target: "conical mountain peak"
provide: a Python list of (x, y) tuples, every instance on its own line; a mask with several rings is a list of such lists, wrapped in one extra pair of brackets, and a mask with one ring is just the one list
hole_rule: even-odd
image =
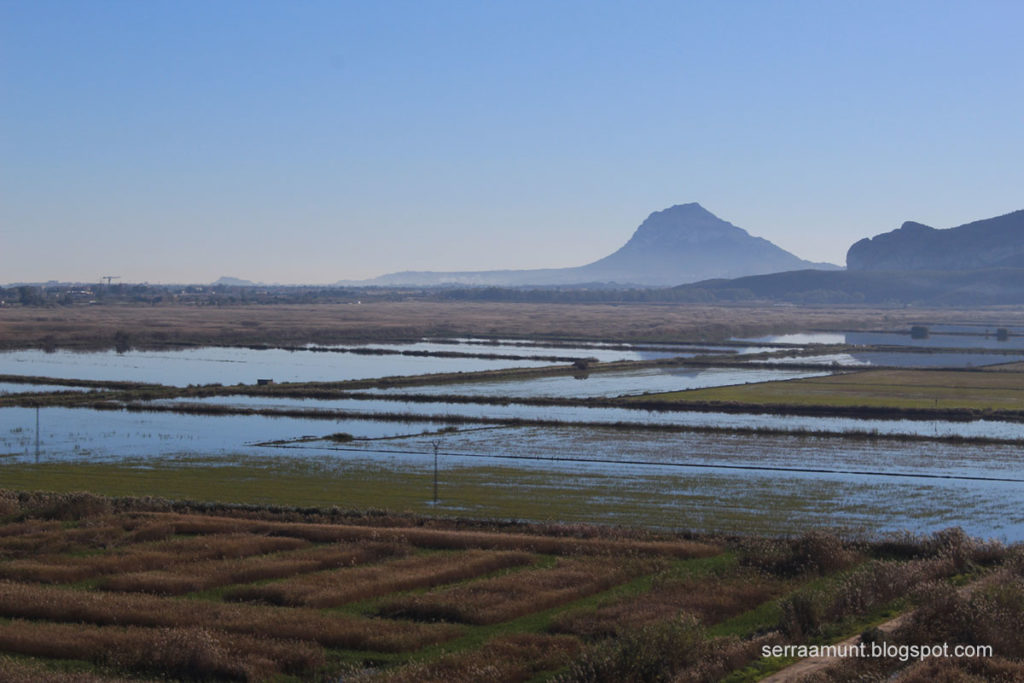
[(631, 239), (624, 248), (635, 242), (646, 244), (659, 244), (666, 246), (673, 244), (698, 244), (718, 239), (733, 240), (751, 237), (747, 232), (719, 218), (696, 202), (671, 207), (651, 213), (637, 229)]
[(621, 248), (607, 257), (580, 267), (526, 271), (482, 271), (459, 273), (400, 273), (379, 278), (375, 282), (381, 284), (434, 284), (451, 283), (506, 286), (605, 283), (657, 286), (667, 286), (707, 279), (734, 277), (816, 267), (831, 267), (827, 264), (814, 264), (803, 260), (764, 239), (752, 236), (744, 230), (716, 216), (696, 202), (672, 206), (650, 214)]

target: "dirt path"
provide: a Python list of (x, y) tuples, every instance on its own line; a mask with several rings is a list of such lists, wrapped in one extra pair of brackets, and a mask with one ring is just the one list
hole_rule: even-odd
[[(760, 679), (759, 683), (791, 683), (803, 680), (807, 676), (820, 672), (840, 662), (844, 658), (836, 656), (818, 656), (805, 658), (765, 678)], [(885, 635), (890, 635), (909, 621), (917, 610), (911, 610), (879, 625), (878, 629)], [(962, 596), (966, 597), (976, 590), (989, 583), (996, 575), (991, 574), (962, 587), (957, 592)], [(855, 646), (860, 642), (860, 634), (834, 644), (841, 650)]]

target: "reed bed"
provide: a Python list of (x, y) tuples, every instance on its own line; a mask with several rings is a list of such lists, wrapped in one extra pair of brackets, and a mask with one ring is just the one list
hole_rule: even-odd
[(819, 636), (831, 625), (853, 616), (862, 615), (879, 606), (908, 595), (917, 587), (946, 579), (961, 571), (953, 557), (942, 557), (896, 562), (870, 561), (844, 576), (838, 581), (825, 586), (805, 586), (779, 603), (782, 612), (777, 629), (794, 640)]
[(449, 621), (480, 625), (498, 623), (546, 609), (608, 589), (653, 568), (648, 562), (625, 561), (596, 557), (562, 559), (552, 568), (528, 570), (458, 585), (444, 590), (402, 597), (386, 601), (379, 610), (382, 615), (397, 618), (409, 618), (427, 621)]
[(18, 522), (10, 522), (0, 525), (0, 542), (8, 538), (29, 535), (40, 534), (53, 531), (58, 531), (63, 529), (62, 525), (56, 521), (31, 519)]
[(215, 677), (237, 680), (267, 680), (282, 673), (297, 675), (311, 675), (324, 665), (323, 650), (314, 644), (231, 634), (208, 629), (191, 627), (157, 629), (132, 626), (96, 626), (14, 620), (0, 624), (0, 647), (9, 652), (39, 657), (83, 660), (133, 671), (166, 673), (183, 678), (201, 679)]
[(451, 550), (479, 549), (521, 551), (558, 555), (599, 554), (614, 556), (663, 556), (684, 559), (713, 556), (722, 553), (722, 547), (712, 543), (686, 540), (648, 541), (548, 536), (535, 534), (437, 529), (418, 527), (386, 527), (332, 524), (311, 524), (249, 520), (234, 518), (198, 518), (173, 515), (171, 521), (177, 533), (254, 533), (287, 536), (319, 543), (366, 540), (402, 542), (426, 549)]
[[(1003, 657), (963, 667), (904, 667), (888, 672), (923, 681), (930, 675), (1016, 676), (1024, 649), (1024, 557), (1018, 549), (974, 541), (958, 530), (850, 542), (820, 531), (782, 539), (703, 539), (593, 526), (431, 519), (391, 513), (170, 502), (153, 499), (104, 499), (86, 494), (16, 494), (0, 491), (9, 524), (0, 525), (0, 681), (82, 683), (148, 675), (161, 680), (295, 680), (474, 681), (721, 680), (758, 669), (761, 644), (849, 636), (847, 625), (883, 609), (898, 608), (907, 595), (923, 608), (898, 637), (943, 641), (992, 642)], [(991, 567), (992, 585), (966, 597), (940, 584)], [(82, 667), (86, 675), (55, 673), (34, 658), (58, 659), (53, 668)], [(84, 579), (89, 582), (75, 587), (42, 583)], [(715, 560), (687, 563), (679, 558), (715, 556)], [(718, 556), (728, 544), (735, 557)]]
[(473, 578), (498, 570), (533, 563), (537, 558), (531, 554), (520, 552), (502, 552), (471, 550), (451, 555), (418, 555), (373, 566), (318, 573), (263, 585), (242, 587), (227, 592), (224, 599), (244, 601), (258, 600), (278, 605), (300, 605), (312, 607), (333, 607), (356, 601), (368, 599), (399, 591), (427, 588)]
[(178, 344), (272, 344), (276, 345), (331, 344), (376, 341), (414, 341), (424, 336), (445, 337), (533, 338), (619, 342), (710, 341), (799, 330), (905, 329), (914, 324), (958, 323), (967, 320), (994, 326), (1014, 326), (1023, 318), (1019, 310), (1004, 307), (932, 309), (922, 321), (920, 309), (810, 307), (804, 308), (738, 304), (720, 305), (688, 303), (596, 303), (464, 302), (415, 299), (396, 301), (368, 301), (364, 290), (360, 307), (341, 303), (286, 303), (201, 306), (182, 304), (136, 304), (89, 306), (66, 306), (55, 309), (8, 307), (0, 321), (0, 345), (4, 348), (52, 347), (71, 348), (107, 348), (113, 345), (114, 330), (130, 330), (132, 344), (138, 347)]
[(369, 679), (381, 683), (419, 683), (423, 681), (444, 681), (448, 683), (458, 683), (476, 681), (498, 681), (517, 683), (534, 678), (537, 674), (558, 669), (568, 664), (582, 649), (580, 642), (573, 637), (526, 633), (495, 637), (476, 650), (445, 655), (431, 661), (415, 662)]
[(205, 559), (242, 557), (298, 548), (309, 543), (300, 539), (241, 534), (227, 534), (218, 536), (173, 539), (151, 545), (133, 546), (107, 554), (83, 556), (51, 555), (36, 559), (14, 560), (0, 565), (0, 578), (34, 581), (45, 583), (71, 583), (116, 573), (139, 571), (188, 563)]
[(174, 566), (168, 569), (137, 572), (108, 576), (99, 582), (98, 587), (103, 590), (119, 592), (141, 592), (162, 595), (178, 595), (236, 584), (277, 579), (314, 572), (375, 562), (383, 558), (408, 554), (412, 550), (407, 546), (394, 543), (367, 542), (358, 544), (345, 543), (304, 549), (271, 555), (206, 561)]
[(54, 622), (75, 622), (100, 626), (122, 625), (153, 628), (204, 628), (251, 636), (291, 639), (318, 643), (323, 646), (375, 651), (400, 652), (446, 641), (459, 633), (459, 628), (443, 624), (426, 624), (321, 612), (313, 609), (263, 606), (177, 599), (138, 594), (123, 595), (77, 590), (60, 587), (0, 582), (0, 615), (14, 619), (48, 620)]
[(124, 683), (130, 680), (134, 683), (148, 683), (144, 680), (134, 677), (129, 679), (118, 676), (107, 676), (85, 671), (60, 671), (49, 668), (39, 662), (5, 656), (0, 656), (0, 679), (6, 683)]
[(648, 592), (615, 599), (592, 609), (582, 609), (563, 612), (554, 618), (549, 628), (552, 632), (573, 634), (591, 639), (621, 636), (632, 630), (675, 618), (684, 613), (694, 616), (704, 625), (711, 625), (733, 617), (782, 594), (792, 583), (753, 571), (743, 571), (731, 576), (692, 577), (656, 580)]
[(0, 534), (0, 557), (11, 557), (79, 551), (97, 548), (108, 548), (125, 542), (127, 538), (124, 528), (119, 525), (94, 523), (77, 528), (68, 528), (56, 521), (31, 520), (9, 525), (12, 529), (4, 529), (10, 533)]
[(84, 549), (82, 545), (69, 537), (67, 530), (62, 528), (60, 522), (38, 522), (34, 520), (26, 522), (8, 525), (16, 529), (4, 528), (7, 533), (0, 534), (0, 558), (12, 558), (28, 555), (37, 555), (43, 553), (54, 553), (77, 549)]

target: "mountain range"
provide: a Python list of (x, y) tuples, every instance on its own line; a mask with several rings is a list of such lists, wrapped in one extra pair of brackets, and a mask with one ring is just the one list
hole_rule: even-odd
[[(579, 267), (552, 269), (447, 272), (404, 272), (338, 285), (377, 286), (449, 286), (450, 296), (489, 300), (585, 300), (615, 297), (609, 290), (619, 289), (628, 300), (701, 301), (740, 301), (763, 300), (796, 303), (835, 303), (955, 305), (1024, 303), (1024, 210), (941, 230), (908, 220), (898, 229), (856, 242), (848, 250), (846, 271), (831, 264), (811, 263), (714, 215), (695, 202), (675, 206), (650, 214), (621, 248), (606, 257)], [(223, 278), (217, 283), (244, 286), (254, 283), (233, 278)]]
[(674, 288), (671, 295), (674, 300), (707, 301), (767, 300), (794, 303), (838, 303), (948, 305), (1003, 305), (1024, 303), (1024, 209), (1008, 214), (942, 230), (914, 222), (906, 222), (898, 229), (856, 242), (847, 253), (847, 270), (839, 272), (801, 270), (749, 277), (703, 281)]
[(338, 284), (353, 285), (461, 285), (510, 287), (590, 284), (599, 285), (670, 286), (713, 278), (729, 278), (799, 269), (814, 268), (837, 270), (837, 265), (806, 261), (762, 238), (750, 235), (747, 231), (719, 218), (695, 202), (675, 206), (650, 214), (621, 248), (605, 257), (583, 266), (551, 269), (444, 272), (412, 271), (393, 273), (357, 283), (349, 281)]

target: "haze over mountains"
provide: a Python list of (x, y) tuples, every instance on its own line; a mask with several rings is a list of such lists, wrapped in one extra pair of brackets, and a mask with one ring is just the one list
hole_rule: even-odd
[(834, 264), (809, 262), (712, 214), (697, 203), (689, 203), (654, 212), (638, 227), (630, 239), (617, 251), (592, 263), (576, 267), (548, 269), (449, 272), (413, 271), (395, 273), (364, 281), (338, 283), (369, 285), (439, 285), (443, 284), (505, 286), (599, 284), (669, 286), (713, 278), (729, 278), (807, 268), (838, 269)]
[[(584, 284), (594, 300), (613, 297), (612, 289), (645, 288), (621, 300), (678, 301), (776, 301), (792, 303), (834, 303), (954, 305), (1024, 304), (1024, 210), (943, 230), (908, 221), (898, 229), (858, 241), (848, 250), (846, 271), (830, 264), (812, 264), (711, 214), (698, 204), (692, 202), (652, 213), (619, 250), (592, 263), (574, 268), (527, 270), (397, 273), (344, 285), (464, 286), (451, 296), (487, 300), (584, 300), (579, 293), (559, 293), (558, 288)], [(248, 285), (248, 281), (223, 277), (219, 284)]]

